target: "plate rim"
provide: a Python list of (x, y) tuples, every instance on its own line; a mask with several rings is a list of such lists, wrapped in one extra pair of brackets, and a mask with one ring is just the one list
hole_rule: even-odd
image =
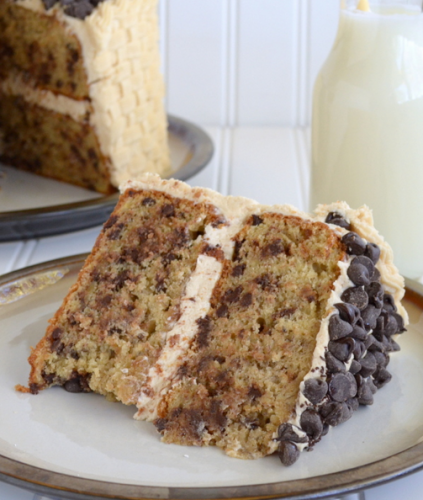
[[(206, 487), (169, 487), (110, 482), (80, 477), (44, 469), (0, 455), (0, 481), (41, 494), (72, 500), (92, 500), (96, 499), (137, 500), (156, 499), (177, 500), (214, 500), (218, 499), (241, 500), (288, 499), (303, 500), (327, 498), (329, 496), (347, 494), (383, 484), (406, 476), (423, 469), (423, 441), (389, 457), (353, 468), (319, 476), (271, 483), (236, 486)], [(27, 276), (59, 267), (82, 265), (89, 253), (82, 254), (61, 258), (30, 266), (0, 276), (1, 287)], [(405, 299), (423, 310), (423, 285), (405, 277), (406, 291)]]
[[(112, 211), (118, 200), (119, 192), (114, 194), (88, 200), (44, 207), (6, 212), (0, 212), (0, 242), (8, 242), (40, 237), (46, 237), (86, 229), (104, 223)], [(188, 162), (168, 176), (180, 180), (185, 181), (201, 171), (212, 159), (214, 152), (213, 142), (208, 133), (199, 126), (187, 120), (167, 113), (168, 130), (174, 132), (176, 136), (189, 138), (193, 146), (190, 152), (191, 156)]]

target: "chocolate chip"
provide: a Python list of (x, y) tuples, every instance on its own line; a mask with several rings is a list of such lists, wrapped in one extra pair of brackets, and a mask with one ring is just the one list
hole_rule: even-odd
[(372, 243), (368, 243), (365, 250), (364, 255), (372, 260), (372, 261), (375, 265), (378, 261), (380, 257), (380, 249), (376, 244)]
[[(92, 4), (87, 0), (79, 0), (64, 6), (64, 10), (67, 15), (83, 20), (93, 12), (94, 8)], [(64, 0), (61, 0), (62, 5), (64, 2)]]
[(216, 315), (220, 318), (224, 317), (228, 317), (229, 309), (228, 311), (228, 306), (224, 304), (221, 304), (216, 311)]
[(375, 357), (371, 352), (367, 352), (365, 356), (362, 358), (360, 362), (362, 367), (360, 373), (361, 376), (365, 378), (368, 377), (374, 373), (377, 369), (377, 362)]
[(228, 289), (225, 293), (222, 298), (223, 302), (232, 303), (238, 302), (240, 298), (243, 288), (242, 286), (239, 286), (234, 289)]
[(392, 315), (395, 319), (398, 327), (397, 330), (398, 333), (402, 333), (406, 331), (405, 327), (404, 326), (404, 321), (402, 317), (398, 313), (394, 312), (393, 311)]
[(346, 245), (348, 254), (353, 255), (359, 256), (364, 254), (366, 247), (366, 243), (359, 235), (354, 232), (349, 232), (343, 236), (341, 241)]
[(330, 381), (328, 386), (329, 394), (333, 400), (339, 402), (343, 402), (350, 398), (355, 396), (357, 392), (356, 382), (353, 375), (350, 373), (338, 373), (333, 375)]
[(383, 287), (380, 283), (376, 282), (373, 282), (364, 288), (368, 296), (369, 300), (369, 304), (371, 304), (378, 308), (382, 308), (383, 306), (383, 296), (384, 294)]
[(354, 358), (355, 360), (360, 361), (364, 354), (366, 350), (365, 344), (362, 341), (356, 340), (355, 345), (353, 352)]
[(352, 360), (349, 371), (352, 375), (354, 375), (360, 372), (361, 368), (361, 363), (356, 360)]
[(350, 410), (354, 412), (355, 411), (359, 408), (359, 402), (357, 397), (354, 397), (349, 399), (344, 403), (346, 403)]
[(342, 338), (346, 337), (352, 332), (353, 328), (350, 324), (342, 320), (339, 315), (335, 314), (330, 317), (329, 322), (329, 335), (331, 340), (338, 340)]
[(400, 345), (392, 338), (389, 339), (391, 346), (391, 351), (396, 351), (394, 352), (401, 350)]
[(385, 345), (374, 337), (373, 335), (369, 335), (369, 339), (371, 339), (373, 340), (371, 344), (368, 346), (368, 350), (372, 352), (378, 351), (382, 353), (385, 353), (386, 351), (386, 345)]
[(335, 426), (340, 424), (346, 421), (352, 416), (353, 412), (351, 408), (345, 403), (337, 402), (332, 402), (325, 404), (321, 407), (320, 412), (322, 419), (323, 423), (328, 425)]
[(165, 204), (161, 209), (161, 215), (168, 218), (176, 216), (175, 215), (175, 208), (173, 204)]
[(355, 345), (355, 340), (349, 337), (336, 341), (330, 341), (328, 345), (329, 350), (338, 360), (342, 361), (346, 361), (350, 356), (354, 349)]
[(375, 267), (374, 263), (367, 257), (363, 255), (362, 256), (358, 256), (354, 258), (351, 264), (358, 264), (362, 265), (366, 268), (368, 272), (370, 277), (373, 275)]
[(330, 212), (327, 216), (325, 220), (325, 222), (329, 224), (333, 224), (344, 228), (345, 229), (350, 230), (351, 226), (350, 225), (343, 216), (336, 212)]
[(234, 267), (231, 274), (234, 277), (238, 277), (242, 276), (245, 270), (246, 266), (246, 264), (239, 264)]
[(81, 383), (80, 377), (76, 377), (67, 381), (63, 386), (66, 391), (72, 393), (79, 393), (84, 392), (84, 389)]
[(314, 378), (309, 378), (304, 383), (304, 388), (303, 393), (306, 398), (313, 404), (319, 404), (326, 395), (328, 390), (328, 386), (326, 382), (320, 379)]
[(288, 441), (296, 443), (303, 443), (308, 442), (307, 436), (299, 436), (295, 431), (292, 424), (288, 423), (284, 423), (279, 426), (278, 430), (278, 434), (277, 441)]
[(328, 351), (325, 355), (327, 370), (331, 373), (342, 373), (346, 372), (346, 368), (344, 363), (336, 358), (333, 354)]
[(352, 325), (355, 325), (360, 317), (360, 311), (357, 307), (352, 304), (348, 303), (338, 303), (334, 305), (338, 310), (340, 316), (342, 320), (346, 321)]
[[(361, 263), (357, 261), (358, 257), (355, 258), (351, 263), (347, 271), (348, 276), (353, 283), (358, 286), (364, 285), (368, 285), (370, 282), (370, 277), (373, 273), (373, 268), (371, 273), (369, 273), (368, 267)], [(368, 258), (369, 262), (372, 261)]]
[(381, 310), (372, 305), (368, 305), (361, 313), (362, 319), (363, 319), (366, 330), (374, 329), (375, 328), (377, 323), (377, 319), (379, 316), (381, 312)]
[(377, 388), (379, 389), (385, 385), (391, 380), (392, 376), (386, 369), (387, 368), (381, 368), (377, 370), (377, 371), (373, 376), (374, 383)]
[(379, 270), (375, 267), (374, 270), (373, 275), (371, 277), (371, 281), (380, 281), (381, 275)]
[(375, 341), (376, 340), (374, 336), (369, 334), (367, 336), (363, 341), (366, 348), (368, 350), (370, 347)]
[(53, 331), (51, 335), (51, 336), (53, 340), (57, 340), (61, 338), (63, 334), (63, 329), (59, 327), (56, 327)]
[(323, 424), (320, 415), (315, 411), (310, 409), (306, 409), (301, 415), (300, 420), (300, 425), (301, 427), (313, 441), (317, 440), (321, 437), (323, 429)]
[(364, 405), (372, 405), (373, 403), (373, 394), (369, 383), (365, 380), (361, 378), (360, 377), (360, 381), (358, 384), (358, 392), (357, 392), (359, 404)]
[(357, 340), (364, 341), (367, 339), (368, 335), (368, 334), (365, 329), (355, 325), (350, 335), (353, 338)]
[(263, 223), (263, 219), (257, 215), (252, 215), (252, 226), (256, 226), (261, 224)]
[(241, 308), (242, 307), (250, 307), (253, 301), (252, 294), (250, 293), (245, 293), (242, 297), (240, 301)]
[(343, 301), (354, 305), (360, 310), (363, 310), (368, 304), (368, 297), (363, 287), (360, 286), (356, 287), (352, 287), (345, 290), (342, 295), (341, 298)]
[(382, 368), (386, 368), (386, 367), (389, 363), (390, 359), (388, 355), (384, 353), (378, 351), (374, 351), (373, 354), (374, 357), (376, 361), (378, 370), (379, 369)]
[(387, 336), (391, 336), (398, 332), (398, 323), (396, 319), (393, 314), (396, 313), (390, 313), (383, 311), (377, 319), (377, 323), (375, 328), (375, 332), (380, 332)]
[(278, 455), (283, 465), (289, 466), (295, 463), (299, 459), (300, 452), (296, 445), (288, 441), (284, 441), (279, 444), (278, 451)]
[(277, 239), (270, 243), (263, 248), (261, 253), (263, 258), (264, 257), (273, 257), (285, 252), (285, 248), (283, 244), (281, 239)]
[(54, 340), (51, 344), (51, 350), (52, 352), (56, 352), (58, 355), (62, 353), (64, 349), (65, 346), (64, 343), (62, 343), (60, 339), (56, 339), (58, 340)]
[(396, 309), (395, 303), (393, 297), (389, 294), (385, 293), (383, 299), (384, 304), (383, 307), (384, 310), (390, 312), (396, 312), (397, 308)]
[(145, 206), (153, 206), (157, 203), (156, 202), (153, 198), (147, 197), (142, 200), (142, 205)]
[(46, 10), (48, 10), (54, 6), (57, 1), (58, 0), (43, 0), (43, 3)]

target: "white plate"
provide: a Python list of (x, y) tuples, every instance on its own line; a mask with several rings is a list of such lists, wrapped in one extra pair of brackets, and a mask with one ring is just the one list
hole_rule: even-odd
[[(108, 218), (118, 199), (118, 194), (106, 196), (75, 186), (36, 175), (0, 164), (0, 242), (28, 238), (48, 236), (79, 230), (101, 224)], [(209, 136), (195, 124), (174, 116), (168, 115), (168, 134), (171, 164), (171, 172), (169, 176), (182, 180), (187, 180), (207, 165), (213, 154), (213, 145)]]
[[(418, 291), (408, 294), (415, 302), (405, 301), (411, 320), (409, 331), (399, 339), (402, 351), (392, 355), (389, 369), (393, 374), (393, 380), (376, 394), (374, 407), (361, 407), (349, 421), (331, 430), (311, 453), (303, 453), (298, 462), (289, 468), (283, 467), (275, 456), (253, 461), (246, 461), (230, 458), (217, 448), (180, 447), (161, 443), (153, 424), (132, 420), (136, 408), (110, 402), (96, 394), (70, 394), (59, 388), (52, 388), (37, 395), (24, 394), (14, 391), (15, 384), (26, 384), (30, 367), (26, 360), (32, 347), (43, 336), (47, 323), (76, 277), (82, 263), (82, 258), (68, 258), (16, 272), (3, 278), (0, 284), (0, 366), (0, 478), (35, 491), (57, 495), (54, 489), (60, 487), (65, 498), (90, 498), (95, 493), (97, 498), (106, 498), (106, 492), (116, 498), (215, 498), (262, 497), (317, 498), (329, 492), (344, 492), (378, 483), (419, 468), (423, 461), (423, 405), (423, 324), (422, 315), (423, 299), (419, 285), (409, 282), (409, 287)], [(40, 290), (40, 285), (55, 282)]]

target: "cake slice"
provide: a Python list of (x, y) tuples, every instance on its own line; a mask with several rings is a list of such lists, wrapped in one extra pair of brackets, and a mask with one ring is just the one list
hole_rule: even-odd
[(111, 193), (128, 178), (136, 179), (145, 171), (167, 174), (170, 167), (167, 139), (167, 123), (163, 105), (164, 89), (159, 67), (158, 28), (156, 9), (157, 0), (0, 0), (0, 161), (11, 166), (104, 193)]
[(404, 296), (403, 281), (393, 264), (391, 250), (374, 228), (369, 209), (352, 210), (344, 203), (318, 207), (314, 215), (307, 215), (290, 206), (265, 206), (244, 198), (225, 197), (207, 189), (191, 188), (178, 181), (165, 181), (147, 174), (141, 182), (128, 182), (116, 208), (99, 237), (77, 280), (52, 320), (46, 334), (30, 356), (29, 390), (34, 393), (56, 384), (71, 392), (95, 391), (111, 399), (138, 406), (135, 418), (154, 422), (165, 442), (186, 445), (216, 445), (235, 458), (259, 458), (278, 451), (284, 465), (293, 463), (302, 449), (309, 448), (323, 437), (328, 428), (350, 418), (359, 405), (372, 405), (374, 392), (390, 380), (389, 353), (400, 349), (393, 336), (403, 331), (408, 317), (399, 300)]

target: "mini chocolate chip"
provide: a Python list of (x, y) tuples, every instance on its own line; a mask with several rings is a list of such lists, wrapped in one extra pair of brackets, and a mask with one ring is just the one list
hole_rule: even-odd
[(383, 343), (376, 339), (373, 335), (369, 335), (369, 338), (372, 338), (373, 340), (371, 344), (369, 345), (367, 349), (372, 352), (378, 351), (382, 353), (385, 353), (386, 351), (386, 347)]
[(352, 360), (350, 367), (349, 372), (354, 375), (360, 372), (361, 368), (361, 363), (356, 360)]
[(299, 436), (295, 431), (292, 424), (288, 423), (284, 423), (279, 426), (278, 430), (278, 434), (277, 441), (288, 441), (296, 443), (304, 443), (308, 442), (307, 436)]
[(372, 394), (375, 394), (377, 391), (378, 390), (374, 383), (372, 378), (370, 377), (367, 379), (366, 380), (367, 382), (370, 387)]
[(364, 341), (367, 339), (368, 335), (368, 334), (365, 329), (360, 327), (356, 325), (357, 326), (354, 326), (352, 331), (350, 335), (353, 338), (357, 340)]
[(363, 287), (359, 286), (360, 287), (352, 287), (345, 290), (342, 295), (341, 298), (343, 301), (354, 305), (360, 310), (362, 310), (366, 308), (368, 304), (368, 297)]
[(165, 204), (161, 209), (161, 215), (168, 218), (176, 216), (175, 215), (175, 208), (173, 204)]
[(383, 287), (380, 283), (376, 282), (372, 282), (366, 287), (365, 288), (366, 293), (368, 294), (369, 300), (369, 304), (371, 304), (378, 308), (382, 308), (383, 306), (383, 296), (384, 294)]
[(377, 324), (376, 331), (380, 331), (387, 336), (391, 336), (397, 333), (398, 329), (398, 323), (396, 319), (393, 314), (396, 313), (390, 313), (383, 311), (378, 319)]
[(299, 459), (300, 452), (296, 445), (288, 441), (284, 441), (279, 444), (278, 451), (278, 455), (283, 465), (289, 466), (295, 463)]
[(380, 249), (376, 244), (372, 243), (368, 243), (365, 250), (364, 255), (372, 260), (372, 261), (375, 265), (378, 261), (380, 257)]
[(385, 292), (383, 299), (384, 304), (383, 307), (384, 310), (390, 312), (396, 312), (397, 308), (396, 309), (395, 303), (393, 298), (390, 294), (386, 293)]
[(322, 437), (326, 436), (329, 430), (329, 426), (330, 428), (329, 424), (327, 424), (323, 423), (323, 426)]
[(350, 409), (350, 410), (354, 412), (355, 411), (359, 408), (359, 402), (357, 397), (354, 397), (349, 399), (345, 402)]
[(43, 0), (43, 3), (46, 10), (48, 10), (54, 6), (57, 1), (58, 0)]
[(331, 373), (342, 373), (346, 372), (346, 368), (344, 363), (336, 358), (333, 354), (328, 351), (327, 351), (325, 355), (327, 370)]
[(309, 378), (304, 383), (304, 388), (303, 393), (306, 398), (313, 404), (319, 404), (326, 395), (328, 390), (328, 386), (326, 382), (320, 379), (314, 378)]
[(317, 440), (321, 437), (323, 429), (323, 424), (320, 415), (315, 411), (310, 409), (306, 409), (301, 415), (300, 420), (300, 425), (301, 427), (313, 441)]
[(263, 248), (261, 253), (262, 257), (274, 257), (286, 251), (283, 243), (281, 239), (277, 239), (270, 243), (268, 244)]
[(377, 364), (377, 368), (386, 368), (386, 367), (389, 363), (390, 359), (388, 355), (384, 353), (378, 351), (374, 351), (373, 354)]
[(340, 424), (346, 421), (352, 416), (353, 412), (350, 408), (346, 403), (336, 402), (332, 402), (325, 404), (321, 407), (320, 412), (322, 419), (323, 423), (328, 425), (335, 426)]
[(381, 368), (377, 370), (373, 376), (374, 383), (377, 388), (379, 389), (385, 385), (391, 380), (392, 376), (386, 369), (387, 368)]
[(346, 361), (350, 356), (354, 349), (355, 345), (355, 340), (349, 337), (336, 341), (330, 341), (328, 345), (329, 350), (338, 360), (342, 361)]
[(358, 389), (358, 400), (359, 404), (364, 405), (372, 405), (373, 403), (373, 394), (369, 384), (366, 380), (362, 380), (360, 384), (359, 382)]
[(153, 206), (157, 203), (156, 202), (153, 198), (147, 197), (142, 200), (142, 205), (145, 206)]
[(358, 286), (364, 285), (368, 285), (370, 282), (370, 275), (367, 267), (359, 263), (355, 263), (355, 258), (348, 267), (347, 274), (348, 276), (353, 283)]
[(381, 310), (372, 305), (368, 305), (361, 313), (362, 319), (363, 319), (366, 330), (374, 329), (375, 328), (377, 323), (377, 319), (379, 316), (381, 312)]
[(79, 393), (83, 392), (83, 388), (81, 384), (79, 377), (68, 380), (63, 386), (66, 391), (72, 393)]
[(228, 289), (224, 294), (222, 299), (223, 301), (231, 304), (239, 301), (243, 288), (242, 286), (239, 286), (234, 289)]
[(374, 343), (376, 339), (375, 338), (373, 335), (368, 334), (365, 340), (363, 341), (366, 348), (368, 350), (370, 346)]
[(358, 361), (360, 361), (362, 358), (366, 350), (365, 344), (362, 341), (356, 340), (355, 347), (353, 351), (354, 359)]
[(366, 243), (357, 233), (353, 232), (349, 232), (342, 237), (342, 243), (346, 244), (348, 254), (353, 255), (359, 256), (364, 254), (366, 247)]
[(63, 334), (63, 329), (59, 327), (56, 327), (53, 331), (51, 335), (51, 336), (53, 340), (57, 340), (61, 338)]
[[(79, 0), (78, 2), (72, 3), (65, 6), (64, 10), (67, 15), (83, 20), (93, 12), (94, 8), (92, 4), (87, 0)], [(64, 2), (61, 0), (62, 5)]]
[(381, 277), (380, 271), (375, 267), (374, 270), (373, 275), (371, 277), (371, 281), (380, 281)]
[(374, 373), (377, 369), (377, 362), (375, 357), (371, 352), (367, 352), (365, 356), (360, 361), (362, 368), (360, 372), (360, 375), (365, 378), (368, 377)]
[(253, 214), (252, 217), (252, 225), (255, 226), (259, 225), (263, 223), (263, 219), (257, 215)]
[(224, 317), (228, 317), (228, 312), (229, 314), (228, 306), (225, 304), (223, 304), (219, 306), (216, 311), (216, 315), (220, 318)]
[(327, 216), (325, 220), (325, 222), (329, 224), (333, 224), (341, 227), (347, 230), (350, 230), (351, 226), (350, 225), (344, 217), (340, 214), (336, 212), (330, 212)]
[(252, 294), (250, 293), (245, 293), (242, 297), (240, 301), (241, 308), (242, 307), (250, 307), (253, 301)]
[(367, 257), (363, 255), (362, 256), (358, 256), (353, 259), (352, 264), (358, 264), (362, 265), (366, 268), (368, 272), (370, 277), (373, 275), (375, 267), (374, 263)]
[(400, 345), (392, 338), (390, 338), (389, 341), (391, 345), (391, 347), (390, 351), (394, 351), (396, 352), (401, 350)]
[(339, 315), (335, 314), (330, 317), (329, 322), (329, 335), (331, 340), (338, 340), (342, 338), (346, 337), (352, 332), (353, 328), (348, 322), (342, 320)]
[(404, 321), (402, 317), (398, 313), (394, 312), (392, 314), (393, 318), (394, 317), (397, 322), (398, 327), (397, 331), (398, 333), (402, 333), (406, 331), (405, 327), (404, 326)]
[(65, 345), (61, 342), (60, 337), (59, 339), (55, 340), (51, 343), (51, 350), (52, 352), (56, 352), (58, 355), (61, 354), (64, 349)]
[(242, 276), (245, 270), (246, 266), (246, 264), (239, 264), (234, 267), (231, 274), (234, 277), (238, 277)]
[(357, 307), (352, 304), (343, 302), (335, 304), (335, 306), (338, 310), (340, 316), (342, 320), (346, 321), (352, 325), (355, 325), (360, 317), (360, 311)]
[(355, 396), (357, 391), (356, 381), (351, 373), (338, 373), (333, 375), (329, 383), (329, 394), (333, 400), (339, 402), (343, 402), (350, 398)]

